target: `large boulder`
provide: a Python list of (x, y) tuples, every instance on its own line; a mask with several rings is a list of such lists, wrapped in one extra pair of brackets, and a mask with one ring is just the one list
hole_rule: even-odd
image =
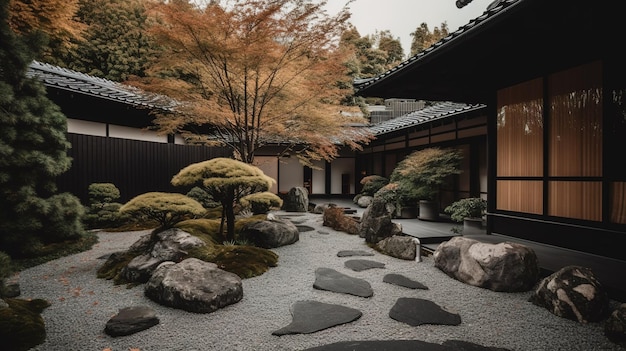
[(433, 254), (435, 266), (450, 276), (464, 283), (496, 291), (513, 292), (527, 291), (533, 288), (539, 277), (539, 268), (536, 254), (532, 249), (522, 244), (507, 242), (496, 244), (483, 243), (472, 239), (461, 237), (455, 237), (448, 241), (441, 243)]
[(248, 241), (258, 247), (269, 249), (291, 244), (296, 243), (299, 239), (299, 231), (296, 225), (290, 221), (276, 218), (272, 220), (260, 221), (252, 223), (244, 228), (239, 235), (240, 238)]
[(209, 313), (226, 306), (240, 301), (243, 296), (243, 291), (241, 278), (235, 274), (219, 269), (216, 264), (206, 262), (193, 258), (189, 258), (179, 263), (167, 262), (158, 267), (144, 287), (144, 292), (147, 297), (162, 305), (196, 313)]
[(362, 208), (367, 208), (373, 201), (373, 196), (364, 195), (364, 196), (359, 197), (357, 201), (356, 202), (357, 205)]
[(152, 235), (146, 235), (133, 244), (129, 250), (135, 250), (132, 252), (144, 252), (131, 260), (126, 267), (122, 269), (121, 274), (127, 281), (131, 282), (146, 283), (158, 265), (168, 261), (178, 262), (182, 259), (187, 256), (189, 250), (198, 247), (207, 245), (202, 240), (184, 231), (177, 228), (171, 228), (156, 234), (156, 240), (152, 240)]
[(549, 276), (543, 279), (529, 299), (532, 303), (546, 308), (555, 315), (583, 323), (592, 322), (597, 322), (603, 319), (608, 315), (609, 307), (609, 301), (608, 296), (595, 276), (592, 270), (588, 268), (579, 266), (566, 266)]
[(359, 237), (364, 238), (366, 242), (374, 244), (388, 237), (402, 234), (402, 228), (399, 224), (392, 222), (391, 214), (387, 211), (386, 204), (384, 200), (375, 197), (369, 207), (364, 211), (359, 228)]
[(325, 209), (323, 213), (323, 225), (334, 229), (340, 231), (350, 234), (358, 234), (359, 230), (359, 224), (357, 220), (353, 218), (346, 215), (343, 208), (337, 207), (330, 207)]
[(380, 241), (376, 245), (378, 251), (387, 255), (397, 258), (407, 260), (415, 260), (418, 253), (417, 248), (419, 245), (419, 241), (416, 241), (416, 238), (404, 235), (394, 235), (394, 236), (386, 238)]
[(308, 194), (308, 190), (303, 187), (293, 187), (288, 192), (283, 200), (283, 204), (282, 209), (288, 212), (307, 212), (309, 204)]

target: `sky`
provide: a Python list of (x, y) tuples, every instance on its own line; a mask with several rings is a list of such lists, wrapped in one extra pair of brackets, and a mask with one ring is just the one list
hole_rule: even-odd
[[(411, 38), (410, 34), (422, 23), (427, 23), (430, 31), (436, 27), (440, 27), (442, 22), (447, 22), (449, 32), (453, 32), (482, 14), (493, 0), (474, 0), (469, 4), (460, 9), (456, 7), (456, 0), (354, 0), (349, 6), (352, 15), (349, 21), (356, 27), (362, 37), (380, 31), (389, 30), (394, 37), (399, 37), (406, 56), (410, 52)], [(335, 15), (349, 0), (328, 0), (327, 9), (329, 15)]]

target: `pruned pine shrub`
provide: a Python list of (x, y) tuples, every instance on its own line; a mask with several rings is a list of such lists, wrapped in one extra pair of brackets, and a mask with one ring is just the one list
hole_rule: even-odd
[(206, 209), (210, 209), (215, 208), (220, 206), (219, 202), (215, 201), (211, 195), (200, 187), (196, 186), (189, 191), (186, 195), (202, 204)]
[(283, 205), (283, 200), (277, 195), (273, 193), (269, 192), (260, 192), (247, 195), (240, 199), (241, 205), (245, 208), (249, 208), (253, 214), (265, 214), (269, 212), (272, 208), (279, 208)]
[(182, 194), (176, 193), (151, 192), (139, 195), (132, 199), (120, 208), (120, 212), (136, 218), (143, 218), (153, 220), (159, 223), (162, 229), (171, 227), (182, 220), (202, 217), (206, 211), (200, 203)]
[(87, 212), (83, 217), (83, 221), (87, 228), (91, 229), (100, 228), (115, 228), (124, 225), (130, 220), (128, 216), (122, 214), (119, 210), (123, 205), (114, 201), (119, 199), (120, 195), (119, 189), (113, 183), (91, 183), (88, 189), (90, 203)]

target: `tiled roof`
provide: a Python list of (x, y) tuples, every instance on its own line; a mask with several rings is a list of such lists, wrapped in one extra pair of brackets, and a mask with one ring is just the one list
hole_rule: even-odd
[(376, 136), (378, 136), (395, 131), (404, 129), (437, 120), (452, 117), (461, 114), (482, 109), (486, 107), (486, 105), (478, 104), (469, 105), (469, 104), (449, 102), (441, 102), (436, 104), (414, 112), (370, 126), (370, 131)]
[(376, 77), (361, 79), (355, 79), (353, 83), (357, 92), (387, 77), (395, 74), (405, 69), (415, 62), (431, 56), (441, 48), (446, 46), (450, 43), (466, 35), (472, 30), (474, 30), (495, 17), (517, 3), (520, 3), (524, 0), (495, 0), (490, 4), (482, 15), (472, 20), (467, 24), (443, 38), (428, 48), (407, 59), (396, 66)]
[(83, 73), (36, 61), (32, 61), (26, 74), (30, 77), (35, 77), (42, 81), (46, 86), (115, 101), (136, 107), (166, 110), (172, 110), (176, 105), (175, 101), (165, 96), (146, 92), (140, 89), (109, 80), (88, 75)]

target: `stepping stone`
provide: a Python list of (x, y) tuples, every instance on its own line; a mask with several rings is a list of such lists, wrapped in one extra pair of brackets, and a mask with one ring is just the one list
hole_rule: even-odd
[(287, 326), (271, 333), (278, 336), (290, 334), (309, 334), (335, 326), (352, 322), (358, 319), (362, 316), (362, 312), (358, 310), (340, 305), (323, 303), (314, 301), (298, 301), (292, 305), (291, 311), (292, 317), (292, 322)]
[(342, 250), (337, 253), (337, 256), (340, 257), (359, 256), (374, 256), (374, 253), (366, 251), (360, 250)]
[(105, 329), (105, 333), (113, 337), (130, 335), (140, 331), (145, 330), (159, 323), (159, 319), (156, 317), (156, 313), (152, 308), (145, 306), (138, 306), (134, 307), (129, 307), (120, 309), (118, 314), (111, 318), (106, 324)]
[(442, 345), (450, 347), (452, 350), (467, 351), (511, 351), (510, 349), (494, 347), (487, 347), (477, 344), (465, 341), (459, 340), (446, 340)]
[(344, 263), (345, 267), (346, 267), (358, 272), (374, 268), (384, 268), (386, 264), (378, 262), (369, 260), (354, 259), (356, 260), (349, 260)]
[(429, 288), (421, 283), (410, 279), (402, 275), (398, 274), (391, 273), (384, 276), (383, 281), (384, 282), (404, 287), (412, 289), (419, 289), (428, 290)]
[(297, 228), (299, 232), (307, 232), (315, 230), (315, 228), (305, 225), (296, 225), (296, 229)]
[(399, 298), (390, 311), (389, 315), (392, 319), (414, 326), (418, 326), (424, 324), (449, 325), (459, 325), (461, 322), (461, 317), (457, 314), (451, 313), (446, 311), (432, 301), (416, 298)]
[(373, 291), (370, 284), (366, 280), (348, 276), (329, 268), (318, 268), (315, 272), (316, 278), (313, 287), (316, 289), (348, 294), (363, 297), (369, 297), (373, 296)]
[(413, 351), (417, 350), (422, 351), (461, 351), (437, 344), (416, 340), (372, 340), (370, 341), (344, 341), (303, 350), (304, 351), (352, 351), (356, 350), (361, 351), (378, 351), (382, 350), (405, 351)]
[(302, 351), (352, 351), (356, 350), (363, 351), (378, 351), (382, 350), (405, 351), (495, 351), (511, 351), (503, 348), (488, 347), (468, 342), (454, 340), (445, 341), (442, 345), (416, 340), (374, 340), (372, 341), (344, 341), (306, 349)]

